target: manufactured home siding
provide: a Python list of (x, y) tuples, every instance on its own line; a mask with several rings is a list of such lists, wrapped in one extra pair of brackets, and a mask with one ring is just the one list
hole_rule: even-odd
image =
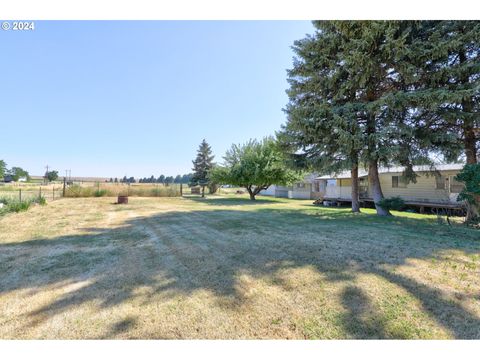
[(276, 186), (275, 191), (275, 197), (282, 198), (288, 198), (288, 193), (291, 188), (289, 187), (280, 186)]
[(288, 198), (297, 199), (311, 199), (312, 193), (312, 184), (304, 182), (302, 182), (294, 185), (290, 191), (288, 193)]
[(271, 185), (265, 190), (260, 191), (260, 195), (269, 196), (275, 196), (276, 187), (275, 185)]
[[(448, 189), (436, 189), (436, 179), (433, 174), (427, 175), (428, 173), (423, 172), (418, 174), (416, 183), (409, 182), (405, 187), (392, 187), (392, 176), (402, 176), (402, 173), (392, 173), (380, 174), (380, 181), (382, 190), (385, 197), (389, 197), (398, 196), (408, 201), (429, 202), (451, 202)], [(447, 177), (453, 176), (458, 172), (454, 171), (442, 171), (440, 175)]]
[(339, 193), (338, 197), (341, 199), (351, 200), (351, 187), (352, 183), (351, 179), (340, 179), (337, 181), (337, 185), (339, 185)]

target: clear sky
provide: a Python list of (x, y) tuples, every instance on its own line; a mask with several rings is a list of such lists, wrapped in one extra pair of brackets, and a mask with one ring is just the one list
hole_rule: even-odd
[(72, 176), (136, 177), (183, 174), (191, 171), (191, 161), (195, 156), (197, 148), (203, 137), (209, 142), (218, 162), (231, 144), (274, 134), (286, 119), (282, 109), (287, 103), (286, 69), (292, 67), (293, 52), (290, 48), (294, 41), (313, 31), (312, 23), (305, 21), (205, 21), (201, 22), (185, 21), (118, 21), (94, 22), (44, 21), (36, 22), (34, 31), (0, 31), (0, 64), (1, 72), (0, 101), (0, 157), (10, 166), (21, 166), (34, 175), (44, 174), (46, 164), (64, 174), (65, 169), (72, 169)]

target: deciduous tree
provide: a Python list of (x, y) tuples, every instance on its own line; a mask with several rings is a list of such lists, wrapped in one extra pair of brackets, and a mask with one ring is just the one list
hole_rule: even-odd
[(266, 189), (273, 184), (280, 185), (289, 185), (300, 177), (298, 173), (291, 170), (287, 167), (284, 155), (280, 150), (276, 142), (273, 138), (265, 138), (261, 141), (251, 140), (245, 144), (241, 145), (234, 145), (229, 149), (224, 157), (224, 164), (221, 166), (216, 166), (210, 173), (211, 180), (216, 183), (240, 186), (246, 188), (250, 196), (250, 200), (255, 200), (256, 195), (262, 190)]

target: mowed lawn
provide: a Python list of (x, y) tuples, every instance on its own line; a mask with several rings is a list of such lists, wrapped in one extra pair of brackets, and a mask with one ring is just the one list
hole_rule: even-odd
[(193, 198), (130, 198), (130, 205), (113, 205), (114, 198), (63, 199), (17, 214), (0, 217), (0, 338), (50, 338), (54, 339), (87, 338), (145, 338), (150, 339), (207, 338), (235, 339), (242, 338), (324, 339), (365, 338), (480, 338), (480, 231), (458, 226), (439, 224), (435, 217), (405, 214), (389, 218), (377, 218), (370, 209), (359, 215), (351, 214), (348, 209), (314, 207), (310, 201), (261, 198), (256, 202), (232, 196), (205, 199)]

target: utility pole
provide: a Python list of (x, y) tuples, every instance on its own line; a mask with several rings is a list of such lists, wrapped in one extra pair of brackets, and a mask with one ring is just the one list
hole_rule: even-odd
[(48, 180), (49, 165), (47, 163), (46, 168), (46, 172), (44, 178), (44, 183), (46, 184)]

